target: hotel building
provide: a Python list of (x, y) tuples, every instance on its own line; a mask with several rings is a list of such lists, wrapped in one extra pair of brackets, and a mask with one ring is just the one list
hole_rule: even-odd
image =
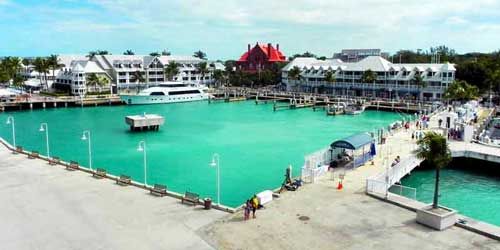
[[(163, 71), (171, 61), (179, 64), (179, 73), (173, 77), (172, 81), (180, 81), (188, 83), (201, 84), (209, 84), (213, 83), (213, 71), (225, 69), (224, 65), (218, 62), (207, 62), (208, 72), (203, 75), (197, 70), (197, 65), (207, 61), (191, 56), (156, 56), (134, 55), (98, 55), (90, 59), (111, 76), (112, 82), (111, 84), (113, 93), (117, 93), (119, 89), (123, 89), (133, 87), (140, 85), (152, 85), (161, 83), (169, 80)], [(138, 81), (138, 73), (142, 76), (143, 82)]]
[[(190, 56), (160, 56), (138, 55), (97, 55), (89, 59), (89, 58), (83, 55), (71, 55), (69, 56), (61, 55), (58, 60), (63, 67), (57, 71), (55, 83), (59, 86), (69, 87), (71, 95), (86, 95), (88, 88), (87, 79), (90, 74), (96, 74), (97, 76), (107, 78), (109, 82), (109, 86), (103, 86), (102, 89), (110, 89), (112, 94), (117, 94), (120, 89), (134, 88), (142, 85), (146, 86), (158, 84), (169, 80), (165, 75), (164, 70), (170, 62), (176, 62), (179, 66), (179, 73), (173, 77), (173, 81), (180, 81), (188, 83), (203, 84), (210, 84), (214, 82), (213, 76), (213, 71), (225, 69), (224, 64), (217, 62), (207, 62), (207, 66), (208, 72), (203, 75), (197, 70), (197, 65), (207, 61)], [(138, 77), (139, 73), (143, 80), (139, 82)]]
[[(437, 100), (441, 99), (443, 91), (455, 80), (455, 69), (454, 65), (449, 63), (439, 64), (432, 63), (426, 64), (394, 64), (379, 56), (369, 56), (357, 62), (344, 62), (339, 59), (335, 59), (319, 60), (315, 58), (296, 58), (282, 69), (282, 83), (286, 85), (287, 90), (292, 91), (301, 91), (319, 93), (327, 93), (335, 95), (358, 96), (386, 98), (404, 98), (430, 100)], [(362, 81), (363, 73), (368, 70), (373, 71), (376, 75), (376, 81), (367, 83)], [(296, 79), (289, 77), (289, 71), (296, 66), (300, 69), (300, 78)], [(330, 83), (325, 81), (325, 73), (331, 71), (335, 77), (335, 83)], [(417, 75), (421, 76), (424, 84), (418, 85), (414, 82)]]

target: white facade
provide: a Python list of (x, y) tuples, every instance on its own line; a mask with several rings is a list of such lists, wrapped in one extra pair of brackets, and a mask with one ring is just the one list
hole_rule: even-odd
[[(89, 89), (87, 85), (87, 79), (90, 74), (95, 74), (98, 76), (107, 78), (110, 83), (111, 77), (107, 73), (94, 62), (87, 59), (85, 60), (74, 60), (67, 66), (62, 68), (59, 72), (56, 78), (56, 84), (60, 84), (69, 85), (71, 94), (74, 95), (85, 95)], [(109, 86), (103, 86), (101, 90), (104, 89), (109, 89)]]
[(58, 74), (59, 70), (50, 70), (45, 74), (41, 74), (34, 69), (36, 68), (32, 65), (26, 65), (22, 64), (18, 72), (18, 75), (22, 77), (25, 81), (25, 85), (32, 87), (38, 88), (43, 88), (46, 83), (47, 83), (49, 87), (51, 87), (55, 77)]
[[(388, 98), (422, 98), (428, 100), (440, 99), (443, 92), (455, 79), (455, 69), (454, 65), (449, 63), (441, 64), (394, 64), (379, 56), (369, 56), (358, 62), (351, 62), (347, 63), (338, 59), (320, 60), (313, 58), (296, 58), (282, 69), (282, 81), (290, 91), (322, 92), (337, 95), (360, 96)], [(377, 76), (375, 83), (362, 83), (361, 80), (363, 73), (368, 70), (373, 71)], [(301, 75), (300, 79), (290, 79), (288, 76), (288, 71), (296, 66), (301, 70)], [(335, 83), (329, 83), (325, 81), (325, 74), (329, 71), (333, 72), (336, 79)], [(426, 86), (417, 86), (413, 80), (416, 75), (420, 75)]]
[[(94, 62), (111, 76), (114, 94), (119, 89), (134, 87), (138, 85), (154, 85), (171, 80), (197, 84), (211, 84), (213, 81), (212, 74), (214, 70), (219, 69), (224, 70), (222, 63), (213, 63), (207, 62), (208, 73), (203, 76), (197, 71), (197, 65), (207, 61), (191, 56), (162, 56), (128, 55), (98, 55), (92, 58)], [(179, 66), (179, 73), (171, 79), (167, 79), (164, 70), (170, 62), (176, 62)], [(137, 82), (137, 76), (140, 72), (144, 82)]]

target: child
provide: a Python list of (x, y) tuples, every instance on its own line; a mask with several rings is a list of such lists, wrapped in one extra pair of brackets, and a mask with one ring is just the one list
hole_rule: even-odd
[(244, 208), (244, 220), (248, 220), (250, 215), (250, 212), (252, 205), (250, 201), (251, 200), (247, 200)]

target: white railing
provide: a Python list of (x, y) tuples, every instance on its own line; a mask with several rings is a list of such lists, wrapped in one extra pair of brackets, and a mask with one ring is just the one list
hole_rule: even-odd
[(372, 193), (381, 195), (386, 196), (387, 192), (389, 188), (386, 182), (373, 179), (367, 179), (366, 182), (366, 192), (368, 193)]
[(305, 156), (304, 159), (304, 165), (301, 169), (301, 178), (307, 182), (313, 183), (316, 178), (326, 174), (328, 172), (328, 168), (331, 158), (330, 147), (322, 149)]
[(389, 192), (401, 196), (414, 200), (416, 200), (416, 195), (417, 189), (415, 188), (394, 184), (396, 185), (392, 185), (389, 189)]
[(370, 193), (374, 193), (386, 195), (389, 188), (402, 179), (406, 175), (419, 165), (424, 160), (418, 159), (414, 154), (409, 157), (404, 159), (399, 163), (391, 167), (388, 167), (385, 172), (379, 173), (378, 175), (371, 177), (366, 180), (366, 192)]

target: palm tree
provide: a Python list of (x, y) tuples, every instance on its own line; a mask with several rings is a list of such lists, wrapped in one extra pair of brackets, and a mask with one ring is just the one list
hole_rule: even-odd
[(413, 83), (418, 87), (419, 91), (419, 98), (421, 95), (422, 89), (426, 87), (427, 85), (425, 81), (424, 83), (422, 76), (417, 72), (416, 72), (412, 80)]
[(361, 82), (364, 83), (373, 83), (373, 97), (375, 97), (375, 83), (377, 79), (377, 74), (373, 71), (371, 69), (367, 69), (369, 70), (364, 71), (362, 76), (361, 78)]
[(170, 81), (173, 81), (173, 78), (180, 72), (179, 69), (179, 64), (174, 61), (172, 61), (168, 63), (164, 70), (165, 77)]
[(103, 91), (102, 90), (102, 87), (108, 85), (110, 83), (109, 79), (103, 76), (98, 76), (98, 79), (97, 86), (99, 86), (99, 92)]
[(475, 99), (479, 96), (479, 90), (477, 86), (469, 85), (466, 81), (462, 80), (456, 80), (451, 84), (450, 84), (443, 94), (444, 99), (450, 100), (465, 101)]
[(136, 83), (137, 88), (137, 92), (139, 89), (139, 85), (144, 82), (145, 82), (145, 79), (141, 71), (137, 70), (139, 71), (136, 71), (132, 73), (132, 77)]
[(47, 60), (51, 70), (52, 70), (53, 82), (55, 81), (55, 70), (56, 70), (62, 67), (61, 63), (60, 65), (59, 62), (58, 55), (52, 54), (52, 56), (51, 54)]
[(215, 71), (214, 69), (213, 76), (215, 80), (215, 84), (216, 86), (220, 86), (221, 83), (225, 78), (224, 72), (222, 70), (216, 69)]
[(152, 52), (148, 55), (152, 56), (156, 56), (154, 57), (160, 56), (160, 53), (158, 52)]
[(288, 73), (288, 78), (293, 80), (296, 81), (295, 84), (296, 87), (298, 85), (297, 82), (298, 81), (302, 78), (301, 73), (302, 73), (300, 68), (297, 66), (295, 66), (290, 69)]
[(417, 145), (420, 147), (417, 150), (417, 157), (425, 160), (431, 165), (435, 168), (436, 172), (435, 179), (435, 186), (433, 203), (432, 208), (438, 208), (439, 190), (440, 173), (440, 169), (446, 166), (452, 159), (450, 150), (445, 137), (435, 132), (427, 132), (423, 138), (417, 141)]
[(193, 57), (200, 58), (198, 59), (206, 60), (207, 58), (206, 52), (205, 54), (204, 52), (200, 50), (195, 52), (194, 51)]
[[(333, 85), (336, 81), (336, 77), (334, 72), (330, 70), (328, 70), (324, 75), (325, 78), (324, 79), (326, 82)], [(334, 94), (334, 89), (332, 85), (332, 94)]]
[(111, 53), (110, 53), (106, 50), (97, 50), (97, 55), (111, 55)]
[(50, 66), (50, 62), (46, 59), (44, 58), (38, 57), (33, 61), (34, 69), (39, 73), (40, 79), (40, 84), (43, 85), (41, 74), (43, 74), (45, 79), (45, 89), (47, 90), (49, 89), (47, 79), (47, 74), (49, 71)]
[(22, 60), (20, 58), (16, 57), (6, 57), (1, 61), (0, 62), (0, 82), (8, 82), (12, 81), (12, 84), (17, 86), (22, 85), (23, 79), (18, 74), (19, 69), (21, 68), (21, 64)]
[(131, 50), (127, 50), (122, 54), (125, 55), (135, 55), (135, 53)]
[(97, 55), (97, 51), (90, 51), (89, 53), (88, 51), (87, 57), (90, 59)]
[(198, 64), (197, 63), (196, 68), (197, 70), (201, 76), (201, 83), (203, 83), (205, 76), (209, 71), (208, 68), (207, 62), (202, 62)]
[(99, 79), (97, 75), (98, 74), (92, 73), (88, 75), (86, 81), (87, 92), (89, 92), (89, 87), (92, 86), (93, 86), (95, 91), (96, 87), (99, 83)]

